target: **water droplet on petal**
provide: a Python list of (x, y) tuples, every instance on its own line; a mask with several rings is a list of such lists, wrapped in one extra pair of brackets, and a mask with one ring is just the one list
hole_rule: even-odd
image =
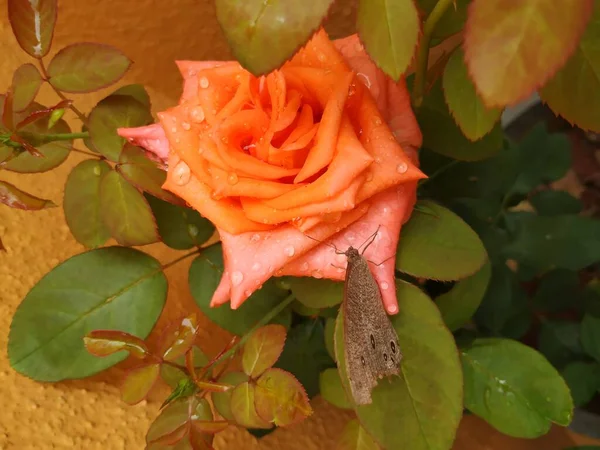
[(173, 174), (175, 179), (175, 183), (181, 186), (186, 185), (190, 181), (191, 175), (190, 169), (188, 165), (184, 161), (180, 161), (174, 169)]
[(245, 289), (244, 294), (247, 297), (251, 297), (249, 296), (253, 293), (249, 290), (246, 290)]
[(204, 109), (200, 106), (197, 106), (193, 107), (190, 113), (190, 116), (193, 121), (199, 123), (203, 122), (205, 118)]
[(199, 84), (201, 88), (205, 89), (209, 87), (209, 81), (206, 77), (202, 77), (199, 81)]
[(285, 246), (284, 252), (287, 256), (292, 257), (295, 253), (295, 248), (292, 246), (287, 246), (286, 248)]
[(253, 242), (256, 242), (260, 240), (260, 235), (257, 233), (255, 233), (251, 238), (252, 243)]
[(380, 117), (375, 117), (373, 121), (373, 122), (376, 126), (380, 126), (382, 123), (382, 121)]
[(234, 185), (238, 183), (239, 179), (236, 173), (230, 173), (228, 177), (228, 182), (230, 185)]
[(323, 278), (323, 274), (318, 270), (314, 270), (311, 275), (315, 278), (319, 279)]
[(380, 286), (382, 290), (387, 290), (389, 288), (389, 284), (388, 283), (384, 281), (385, 282), (382, 282)]
[(309, 266), (308, 262), (304, 262), (300, 267), (300, 269), (302, 272), (306, 272), (308, 270)]
[(237, 286), (241, 284), (243, 280), (244, 276), (243, 275), (240, 271), (236, 271), (231, 274), (231, 282), (233, 286)]
[(252, 270), (255, 271), (256, 271), (260, 270), (262, 266), (261, 265), (259, 262), (255, 262), (252, 266)]
[(191, 129), (191, 125), (187, 122), (182, 122), (182, 124), (181, 125), (184, 130), (189, 131)]
[(396, 168), (397, 172), (402, 174), (407, 172), (408, 168), (408, 166), (405, 162), (398, 164)]
[(177, 132), (177, 127), (173, 126), (171, 129), (171, 130), (173, 133)]
[(319, 53), (317, 56), (317, 57), (320, 62), (324, 62), (326, 61), (326, 57), (324, 53)]

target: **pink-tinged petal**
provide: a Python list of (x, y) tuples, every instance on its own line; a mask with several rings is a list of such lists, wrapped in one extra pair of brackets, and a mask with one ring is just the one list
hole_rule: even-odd
[(146, 126), (133, 128), (120, 128), (116, 131), (120, 136), (126, 139), (134, 145), (141, 147), (155, 155), (164, 162), (167, 160), (169, 153), (169, 142), (165, 135), (163, 128), (160, 124), (155, 124)]

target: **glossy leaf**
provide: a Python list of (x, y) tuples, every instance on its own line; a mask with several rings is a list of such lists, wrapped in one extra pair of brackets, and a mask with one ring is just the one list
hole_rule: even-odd
[(36, 58), (40, 58), (46, 55), (49, 51), (53, 35), (57, 14), (57, 0), (40, 0), (36, 1), (8, 0), (8, 17), (14, 34), (21, 48), (31, 56)]
[(464, 52), (459, 48), (453, 52), (448, 61), (445, 68), (442, 81), (446, 101), (450, 111), (457, 124), (466, 137), (473, 141), (480, 139), (492, 130), (500, 118), (502, 112), (500, 108), (487, 109), (479, 96), (469, 76), (464, 60)]
[(503, 433), (514, 437), (533, 438), (547, 433), (553, 422), (566, 427), (572, 419), (573, 404), (568, 387), (560, 375), (542, 355), (530, 347), (515, 341), (504, 339), (479, 339), (461, 351), (461, 356), (465, 381), (465, 407)]
[(21, 190), (15, 186), (7, 182), (0, 180), (0, 203), (8, 206), (12, 208), (27, 210), (40, 210), (57, 206), (50, 200), (42, 199), (27, 193)]
[(396, 80), (405, 72), (412, 60), (420, 33), (420, 22), (418, 12), (413, 0), (361, 0), (358, 5), (357, 20), (358, 33), (368, 53), (376, 64), (387, 74)]
[(585, 405), (593, 398), (600, 389), (600, 364), (596, 363), (588, 363), (581, 361), (576, 361), (568, 364), (562, 371), (561, 374), (569, 388), (573, 399), (574, 405), (578, 407)]
[(155, 222), (150, 208), (144, 197), (136, 188), (132, 186), (117, 172), (111, 171), (103, 176), (100, 185), (100, 210), (102, 218), (106, 227), (119, 244), (126, 246), (143, 245), (149, 244), (159, 240)]
[(290, 288), (296, 299), (307, 307), (320, 309), (337, 305), (341, 303), (343, 299), (343, 283), (324, 279), (317, 279), (310, 277), (290, 277), (286, 280), (289, 284)]
[[(215, 408), (222, 417), (227, 420), (234, 420), (234, 416), (231, 410), (231, 398), (233, 390), (231, 390), (224, 392), (218, 392), (212, 393), (212, 398)], [(218, 382), (221, 383), (236, 386), (248, 381), (249, 377), (243, 372), (228, 372), (219, 378)]]
[(131, 405), (137, 404), (144, 399), (154, 385), (158, 378), (160, 370), (160, 364), (151, 364), (133, 370), (127, 375), (121, 388), (123, 401)]
[(126, 72), (131, 64), (131, 60), (124, 55), (121, 51), (113, 47), (103, 44), (83, 42), (70, 45), (60, 50), (52, 59), (47, 69), (50, 84), (60, 91), (72, 93), (83, 93), (95, 91), (108, 86), (118, 81)]
[[(446, 450), (451, 447), (463, 410), (462, 374), (459, 357), (452, 334), (447, 329), (435, 304), (418, 288), (408, 283), (397, 281), (397, 295), (402, 301), (400, 312), (390, 318), (399, 338), (400, 349), (403, 355), (400, 375), (379, 382), (372, 392), (373, 404), (354, 407), (362, 425), (383, 448), (409, 448), (413, 450)], [(349, 393), (344, 348), (343, 311), (341, 311), (337, 321), (335, 341), (338, 366), (343, 385)]]
[(233, 389), (231, 396), (231, 412), (236, 422), (242, 426), (248, 428), (271, 428), (272, 425), (268, 422), (262, 419), (257, 413), (255, 405), (255, 397), (256, 389), (255, 385), (247, 382), (243, 382)]
[[(232, 310), (229, 304), (211, 308), (210, 303), (213, 294), (222, 276), (223, 268), (223, 257), (220, 245), (214, 245), (203, 250), (200, 256), (193, 261), (190, 268), (188, 280), (194, 300), (201, 310), (210, 320), (226, 330), (237, 335), (242, 335), (247, 332), (270, 310), (287, 296), (288, 292), (278, 287), (276, 283), (272, 280), (267, 281), (260, 290), (256, 291), (243, 305), (236, 310)], [(289, 323), (290, 318), (289, 313), (275, 317), (274, 323)]]
[(77, 241), (88, 248), (93, 248), (103, 245), (110, 237), (110, 232), (105, 225), (101, 215), (100, 196), (100, 187), (103, 177), (111, 171), (110, 167), (105, 161), (89, 159), (80, 163), (72, 170), (67, 179), (65, 186), (63, 204), (65, 218), (71, 232)]
[(465, 52), (467, 64), (480, 94), (487, 106), (501, 106), (515, 103), (527, 97), (553, 75), (573, 53), (578, 42), (591, 15), (593, 1), (583, 0), (574, 4), (568, 0), (542, 0), (534, 2), (515, 2), (511, 0), (490, 0), (488, 1), (474, 1), (470, 9), (465, 31)]
[(360, 424), (359, 420), (351, 420), (345, 427), (337, 443), (336, 450), (380, 450), (379, 446)]
[(323, 371), (320, 375), (320, 392), (322, 397), (329, 403), (341, 409), (352, 409), (352, 404), (342, 384), (338, 370), (335, 368), (330, 368)]
[(203, 217), (196, 211), (190, 208), (179, 206), (156, 198), (151, 195), (146, 194), (145, 196), (151, 208), (157, 223), (158, 228), (158, 232), (162, 241), (170, 247), (181, 250), (203, 245), (214, 233), (215, 227), (209, 220)]
[(146, 435), (146, 442), (149, 443), (155, 442), (161, 438), (170, 434), (188, 422), (196, 405), (197, 400), (191, 398), (176, 401), (166, 406), (152, 423)]
[(436, 216), (416, 211), (412, 215), (410, 220), (404, 225), (402, 238), (398, 247), (396, 258), (396, 268), (402, 272), (418, 277), (440, 280), (455, 280), (465, 278), (473, 274), (482, 267), (487, 258), (486, 250), (476, 233), (459, 217), (449, 210), (429, 200), (425, 200), (419, 203), (435, 211)]
[(97, 373), (124, 359), (126, 355), (121, 352), (101, 359), (89, 354), (84, 347), (83, 338), (89, 331), (99, 329), (119, 330), (145, 339), (153, 328), (162, 310), (166, 299), (167, 281), (157, 260), (137, 250), (120, 247), (108, 247), (87, 252), (70, 258), (46, 274), (29, 292), (19, 306), (12, 320), (8, 346), (9, 361), (13, 369), (24, 375), (40, 381), (58, 381), (66, 379), (81, 378)]
[(192, 347), (194, 343), (198, 329), (198, 326), (196, 314), (192, 314), (184, 318), (171, 330), (167, 330), (166, 336), (163, 337), (161, 355), (165, 361), (173, 361), (185, 355)]
[(536, 193), (528, 200), (536, 210), (539, 215), (550, 216), (554, 216), (564, 214), (579, 214), (583, 208), (582, 202), (577, 198), (566, 191), (549, 190), (545, 190)]
[(255, 399), (255, 404), (256, 410), (259, 416), (266, 421), (274, 423), (277, 427), (283, 427), (295, 424), (312, 414), (312, 409), (309, 403), (309, 399), (301, 384), (295, 379), (293, 375), (280, 369), (271, 368), (264, 372), (256, 382)]
[(581, 324), (581, 343), (585, 352), (599, 362), (600, 362), (600, 318), (592, 316), (591, 314), (586, 314)]
[[(334, 0), (277, 0), (266, 3), (262, 0), (246, 0), (242, 7), (237, 0), (216, 0), (216, 7), (217, 18), (223, 30), (231, 48), (234, 56), (245, 68), (255, 75), (262, 75), (278, 68), (294, 55), (297, 50), (307, 42), (312, 35), (320, 26)], [(263, 51), (268, 48), (268, 52)]]
[(541, 326), (538, 338), (538, 347), (540, 352), (556, 367), (561, 368), (570, 362), (584, 356), (584, 352), (581, 343), (581, 324), (576, 322), (553, 320), (546, 320)]
[(275, 364), (282, 352), (285, 344), (286, 334), (286, 329), (282, 325), (272, 324), (261, 327), (257, 330), (249, 337), (244, 346), (242, 357), (242, 366), (245, 373), (252, 378), (256, 378)]
[[(181, 370), (173, 366), (164, 364), (161, 368), (161, 376), (166, 383), (173, 389), (183, 380), (188, 379), (186, 374)], [(196, 346), (192, 346), (192, 352), (193, 364), (196, 369), (206, 366), (209, 362), (208, 357), (203, 353), (201, 349)], [(186, 366), (186, 357), (185, 355), (178, 358), (172, 361), (180, 365)]]
[[(566, 63), (540, 90), (540, 97), (556, 114), (560, 114), (568, 121), (585, 130), (600, 131), (600, 79), (598, 75), (600, 71), (600, 13), (600, 4), (595, 2), (594, 12), (573, 54)], [(590, 2), (583, 1), (574, 9), (579, 9)]]
[(126, 351), (136, 358), (143, 359), (148, 355), (148, 348), (143, 340), (130, 334), (119, 331), (109, 330), (94, 330), (86, 335), (83, 339), (87, 351), (96, 356), (103, 357), (122, 351)]
[(60, 108), (52, 111), (48, 120), (48, 129), (49, 129), (55, 126), (58, 121), (63, 117), (66, 111), (64, 108)]
[(100, 153), (113, 161), (118, 162), (124, 145), (126, 141), (117, 134), (117, 129), (121, 127), (137, 127), (150, 124), (153, 120), (149, 108), (134, 98), (128, 95), (112, 95), (102, 100), (93, 108), (88, 117), (88, 128), (92, 145)]
[(491, 265), (488, 261), (477, 273), (455, 284), (451, 290), (441, 295), (435, 299), (436, 304), (446, 325), (451, 331), (455, 331), (467, 323), (471, 318), (478, 308), (486, 293), (491, 277)]
[(31, 63), (21, 65), (14, 73), (12, 81), (13, 97), (13, 105), (14, 111), (21, 111), (28, 107), (34, 100), (43, 82), (42, 78), (37, 68)]

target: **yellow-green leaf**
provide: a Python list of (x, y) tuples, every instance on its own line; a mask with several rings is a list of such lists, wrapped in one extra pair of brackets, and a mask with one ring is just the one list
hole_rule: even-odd
[(107, 356), (120, 351), (127, 351), (137, 358), (142, 359), (148, 355), (148, 348), (143, 340), (128, 333), (114, 330), (95, 330), (84, 336), (84, 344), (88, 352), (101, 357)]
[(335, 368), (329, 368), (320, 373), (319, 384), (321, 396), (329, 403), (339, 408), (346, 409), (352, 409), (352, 405), (342, 384), (338, 370)]
[(21, 66), (14, 72), (12, 81), (13, 97), (13, 108), (16, 112), (21, 111), (28, 107), (34, 100), (43, 82), (42, 78), (37, 68), (32, 63), (28, 63)]
[(125, 379), (122, 388), (122, 397), (123, 401), (131, 405), (137, 404), (146, 397), (158, 378), (160, 369), (160, 364), (152, 364), (132, 370)]
[(252, 378), (256, 378), (268, 369), (273, 366), (281, 354), (285, 344), (286, 332), (286, 328), (281, 325), (271, 324), (262, 327), (255, 331), (249, 338), (245, 344), (242, 359), (242, 366), (245, 373)]
[(360, 424), (358, 420), (351, 420), (345, 427), (341, 436), (337, 443), (336, 450), (380, 450), (379, 446)]
[(231, 394), (231, 411), (234, 418), (237, 423), (247, 428), (258, 428), (267, 429), (272, 427), (271, 423), (264, 420), (258, 415), (255, 405), (255, 385), (251, 384), (247, 382), (243, 382), (234, 389)]
[[(234, 420), (234, 416), (231, 410), (231, 398), (233, 390), (229, 390), (225, 392), (216, 392), (212, 393), (212, 398), (215, 408), (220, 415), (227, 420)], [(243, 372), (228, 372), (219, 378), (218, 383), (227, 384), (235, 386), (248, 381), (249, 377)]]

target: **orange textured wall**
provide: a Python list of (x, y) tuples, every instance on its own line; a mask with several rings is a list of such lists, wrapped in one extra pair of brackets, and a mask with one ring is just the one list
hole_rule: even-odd
[[(10, 321), (19, 302), (40, 277), (61, 261), (84, 250), (70, 235), (61, 208), (29, 213), (0, 206), (0, 235), (8, 249), (8, 253), (0, 253), (0, 384), (0, 450), (53, 449), (132, 449), (143, 449), (145, 431), (157, 413), (164, 391), (156, 392), (148, 401), (134, 407), (125, 406), (119, 399), (118, 381), (124, 367), (117, 367), (91, 379), (54, 384), (41, 384), (20, 376), (9, 368), (6, 349)], [(180, 79), (174, 64), (174, 59), (228, 59), (230, 54), (215, 18), (213, 0), (107, 0), (86, 3), (74, 0), (59, 0), (60, 11), (51, 55), (65, 45), (80, 41), (96, 41), (116, 45), (136, 62), (122, 83), (138, 82), (146, 85), (153, 100), (154, 111), (161, 110), (177, 100), (180, 90)], [(243, 430), (229, 429), (216, 438), (216, 449), (332, 449), (336, 439), (350, 415), (327, 405), (323, 400), (315, 399), (315, 416), (291, 429), (279, 430), (258, 442)], [(2, 178), (34, 194), (62, 203), (62, 191), (67, 174), (82, 158), (73, 153), (66, 163), (50, 173), (31, 175), (2, 174)], [(532, 441), (507, 441), (475, 418), (469, 418), (463, 424), (456, 445), (458, 449), (528, 448)], [(0, 0), (0, 92), (9, 86), (13, 70), (28, 59), (14, 40), (6, 15), (7, 0)], [(189, 262), (169, 268), (167, 273), (170, 284), (167, 306), (158, 326), (195, 308), (185, 282)], [(341, 1), (335, 10), (336, 19), (328, 25), (334, 36), (342, 36), (350, 31), (354, 11), (348, 2)], [(211, 354), (228, 342), (228, 334), (203, 321), (203, 348)], [(531, 448), (559, 449), (572, 442), (567, 434), (556, 428), (551, 437)], [(154, 244), (144, 249), (164, 262), (174, 259), (179, 253)], [(85, 112), (107, 92), (73, 98)], [(51, 104), (57, 100), (51, 91), (44, 89), (40, 97), (42, 103)]]

